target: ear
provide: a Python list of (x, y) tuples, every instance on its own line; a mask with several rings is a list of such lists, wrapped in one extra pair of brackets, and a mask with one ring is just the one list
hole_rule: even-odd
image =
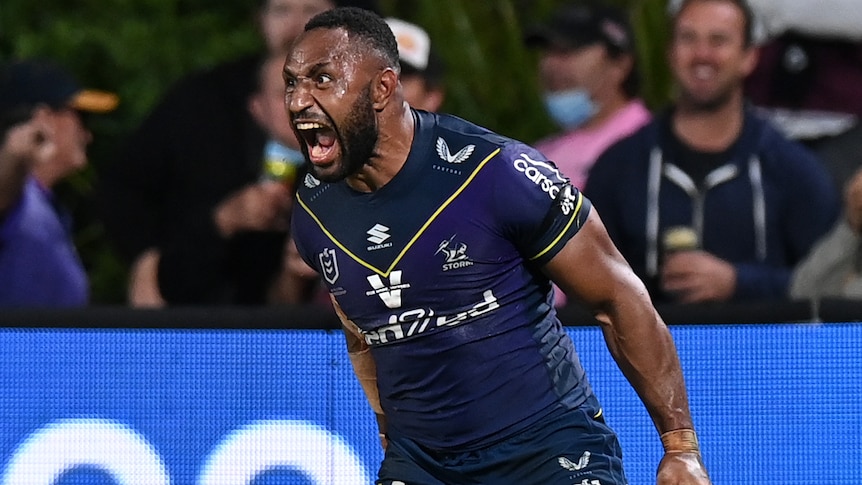
[(372, 95), (373, 108), (378, 111), (382, 110), (392, 101), (394, 96), (398, 89), (399, 83), (399, 78), (397, 73), (391, 68), (386, 68), (375, 76)]
[(760, 48), (752, 46), (748, 47), (744, 55), (742, 66), (743, 76), (747, 77), (753, 72), (757, 65), (759, 61), (760, 53)]
[(630, 54), (624, 54), (615, 59), (612, 59), (615, 85), (619, 85), (621, 86), (630, 73), (634, 68), (634, 56)]
[(266, 126), (266, 119), (264, 111), (262, 96), (260, 92), (255, 92), (248, 97), (247, 104), (247, 108), (249, 112), (255, 120), (260, 126)]
[(442, 105), (445, 99), (445, 94), (444, 89), (437, 89), (428, 90), (424, 98), (422, 109), (432, 112), (438, 111)]

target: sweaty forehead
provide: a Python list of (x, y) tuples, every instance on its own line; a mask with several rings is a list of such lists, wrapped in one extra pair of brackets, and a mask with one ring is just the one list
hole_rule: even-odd
[(342, 29), (327, 29), (319, 28), (301, 34), (295, 42), (286, 60), (285, 69), (298, 73), (305, 69), (323, 64), (344, 66), (349, 62), (358, 62), (358, 49), (351, 46), (347, 32)]

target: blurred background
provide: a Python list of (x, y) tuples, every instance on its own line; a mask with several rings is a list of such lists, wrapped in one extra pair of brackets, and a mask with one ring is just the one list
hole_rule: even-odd
[[(122, 100), (117, 112), (88, 120), (96, 139), (89, 149), (90, 166), (57, 186), (58, 197), (74, 212), (76, 243), (91, 279), (93, 304), (124, 304), (127, 270), (109, 243), (95, 207), (94, 188), (97, 172), (110, 164), (121, 142), (152, 108), (170, 84), (189, 72), (261, 48), (253, 17), (256, 0), (1, 0), (0, 5), (0, 60), (36, 57), (52, 58), (74, 73), (84, 86), (115, 91)], [(524, 29), (561, 4), (578, 2), (559, 0), (378, 0), (384, 15), (399, 17), (425, 27), (446, 66), (446, 101), (442, 110), (474, 121), (506, 135), (531, 143), (555, 130), (541, 103), (537, 82), (535, 53), (525, 48), (521, 38)], [(669, 98), (670, 82), (664, 59), (666, 35), (666, 0), (606, 0), (611, 4), (629, 9), (634, 27), (643, 82), (642, 95), (652, 109), (660, 106)]]

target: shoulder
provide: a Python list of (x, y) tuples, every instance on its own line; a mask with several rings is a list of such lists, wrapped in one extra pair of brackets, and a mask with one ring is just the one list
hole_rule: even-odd
[(824, 168), (814, 152), (800, 142), (787, 137), (767, 118), (753, 111), (748, 111), (746, 129), (753, 131), (750, 135), (756, 140), (755, 145), (749, 148), (757, 152), (764, 162), (778, 164), (786, 168), (797, 166), (803, 169), (819, 171)]
[(613, 165), (619, 163), (636, 164), (640, 162), (646, 162), (652, 149), (660, 144), (659, 127), (659, 121), (655, 119), (645, 123), (629, 135), (623, 137), (613, 143), (598, 157), (596, 165)]
[(423, 119), (426, 126), (432, 121), (431, 126), (422, 136), (430, 139), (437, 158), (446, 164), (459, 165), (468, 170), (480, 164), (482, 169), (487, 164), (492, 167), (511, 166), (524, 154), (533, 159), (546, 161), (545, 157), (535, 148), (523, 142), (500, 134), (477, 124), (452, 115), (442, 114), (433, 114), (433, 120)]

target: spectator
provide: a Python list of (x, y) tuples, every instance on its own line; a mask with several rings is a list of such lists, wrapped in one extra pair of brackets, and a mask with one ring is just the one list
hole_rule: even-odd
[[(691, 302), (786, 298), (791, 271), (836, 219), (839, 208), (837, 192), (819, 161), (802, 146), (785, 138), (743, 102), (743, 79), (754, 69), (758, 54), (752, 42), (752, 16), (744, 0), (685, 0), (673, 19), (669, 61), (679, 92), (674, 107), (630, 137), (610, 148), (593, 167), (586, 190), (618, 246), (657, 300)], [(695, 249), (682, 251), (662, 246), (662, 240), (678, 225), (690, 228)]]
[(105, 172), (101, 185), (105, 223), (120, 252), (131, 262), (128, 294), (130, 305), (158, 307), (167, 304), (265, 304), (273, 281), (281, 265), (286, 234), (285, 207), (291, 195), (284, 185), (260, 183), (268, 136), (248, 109), (249, 97), (255, 91), (262, 57), (282, 54), (310, 17), (341, 3), (363, 4), (371, 2), (337, 2), (329, 0), (264, 0), (259, 7), (258, 23), (268, 52), (244, 57), (189, 76), (172, 88), (128, 140), (117, 161)]
[(571, 179), (574, 185), (581, 188), (585, 186), (589, 170), (599, 155), (614, 142), (632, 133), (649, 121), (650, 113), (638, 97), (639, 83), (632, 30), (624, 12), (609, 6), (568, 5), (554, 12), (547, 23), (531, 28), (525, 37), (526, 44), (540, 49), (539, 78), (548, 112), (563, 131), (537, 143), (536, 147), (557, 165), (560, 170)]
[(746, 83), (746, 93), (750, 100), (765, 112), (786, 136), (802, 142), (815, 151), (832, 175), (837, 187), (843, 186), (859, 166), (858, 155), (862, 149), (862, 125), (858, 122), (862, 112), (862, 23), (862, 10), (856, 0), (826, 0), (813, 11), (808, 3), (800, 0), (759, 0), (751, 3), (764, 26), (765, 37), (758, 65)]
[(52, 187), (64, 178), (84, 167), (87, 162), (86, 148), (92, 138), (82, 119), (82, 112), (104, 113), (114, 110), (118, 101), (114, 94), (81, 88), (73, 77), (60, 67), (47, 61), (28, 60), (11, 62), (0, 68), (0, 307), (60, 307), (83, 306), (89, 302), (89, 285), (87, 275), (72, 240), (70, 217), (53, 194)]
[(385, 20), (395, 36), (399, 52), (401, 71), (401, 82), (406, 100), (411, 107), (432, 112), (438, 111), (445, 99), (445, 91), (443, 80), (445, 70), (442, 60), (432, 48), (430, 38), (426, 31), (414, 24), (395, 18), (389, 18)]
[[(259, 79), (259, 89), (249, 98), (249, 109), (259, 126), (263, 127), (269, 137), (264, 150), (264, 172), (261, 178), (287, 186), (291, 198), (291, 204), (296, 181), (304, 172), (305, 158), (301, 151), (287, 114), (285, 103), (285, 91), (283, 75), (284, 56), (280, 54), (267, 57), (261, 65)], [(268, 303), (304, 303), (314, 300), (317, 283), (316, 273), (306, 273), (295, 269), (292, 265), (292, 253), (295, 249), (291, 241), (287, 240), (281, 272), (277, 274), (269, 290)]]
[(826, 297), (862, 299), (862, 169), (859, 169), (845, 187), (844, 216), (833, 228), (828, 235), (820, 239), (811, 252), (798, 266), (794, 272), (790, 288), (791, 297), (799, 299), (817, 299)]

